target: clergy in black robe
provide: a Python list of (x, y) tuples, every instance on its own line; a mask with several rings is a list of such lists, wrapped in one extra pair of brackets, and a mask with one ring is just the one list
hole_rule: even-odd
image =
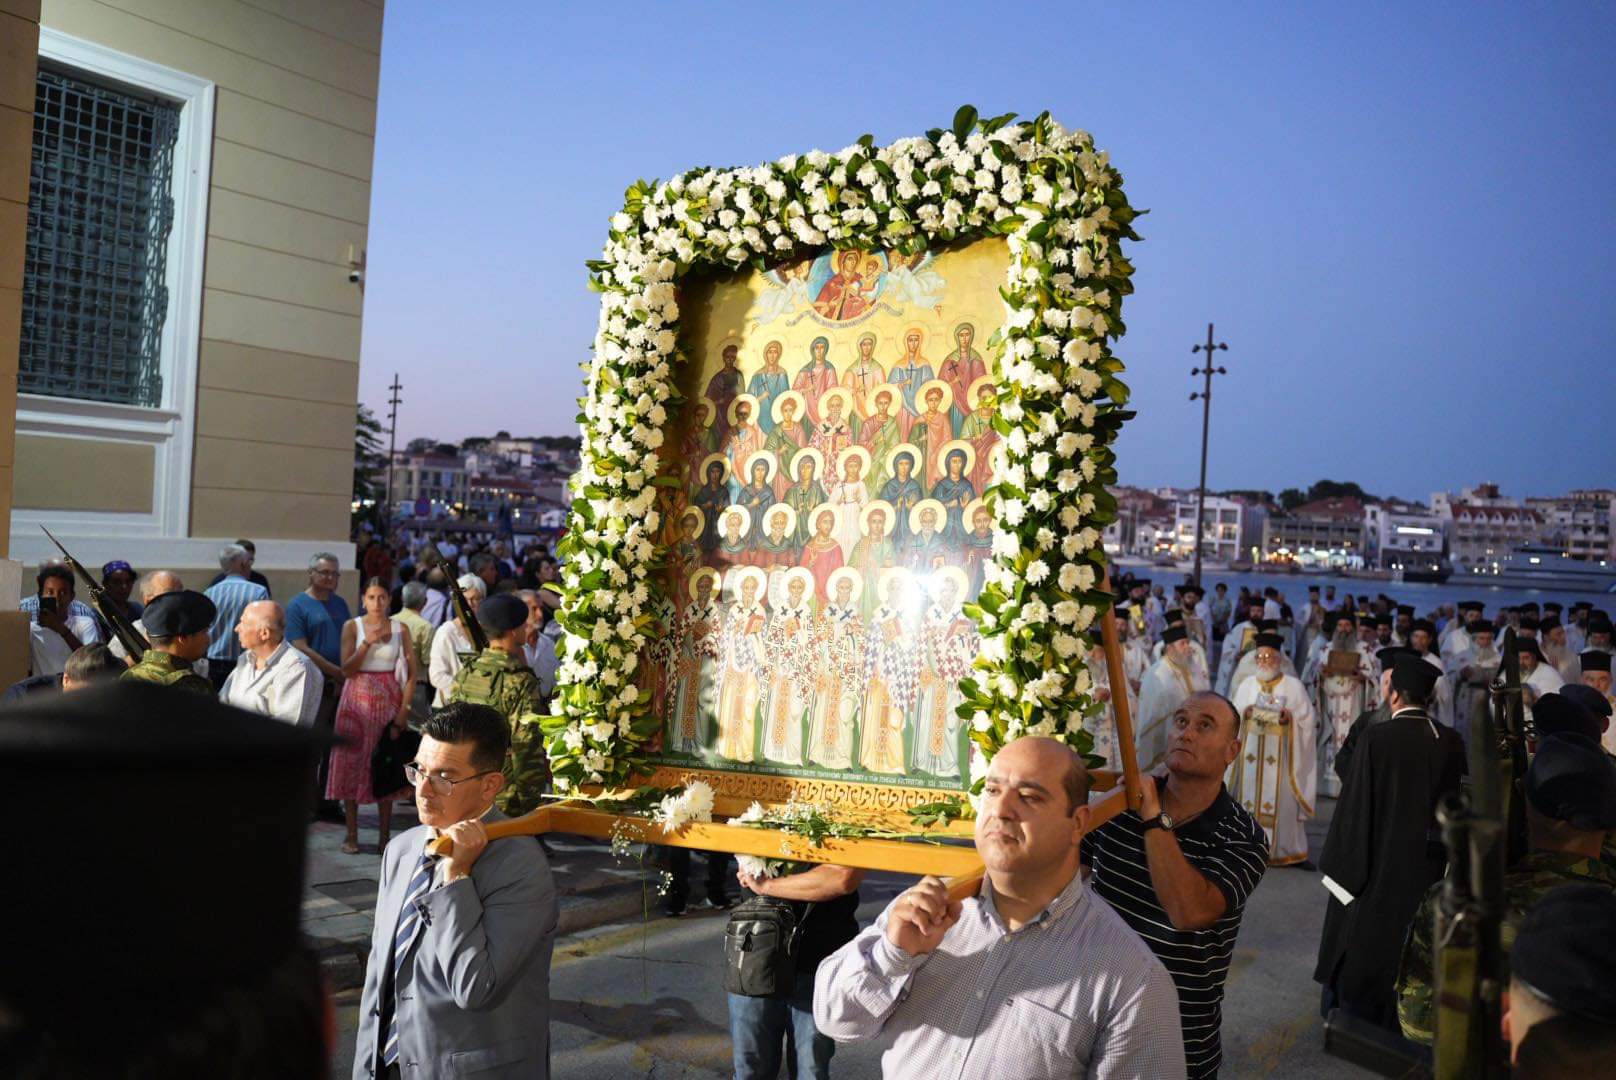
[(1399, 1032), (1394, 989), (1403, 940), (1427, 888), (1441, 877), (1446, 858), (1435, 826), (1434, 810), (1441, 799), (1458, 790), (1464, 767), (1463, 747), (1454, 731), (1434, 721), (1426, 710), (1438, 675), (1434, 667), (1416, 656), (1397, 656), (1391, 679), (1391, 717), (1379, 723), (1366, 723), (1354, 748), (1319, 866), (1330, 894), (1314, 979), (1324, 985), (1324, 1011), (1334, 1006), (1391, 1031)]
[(1333, 765), (1338, 778), (1344, 782), (1350, 771), (1352, 756), (1365, 729), (1390, 718), (1389, 687), (1389, 674), (1393, 669), (1396, 656), (1405, 652), (1413, 653), (1415, 651), (1398, 645), (1379, 650), (1376, 654), (1382, 673), (1379, 705), (1361, 712), (1352, 725), (1345, 740), (1337, 752)]

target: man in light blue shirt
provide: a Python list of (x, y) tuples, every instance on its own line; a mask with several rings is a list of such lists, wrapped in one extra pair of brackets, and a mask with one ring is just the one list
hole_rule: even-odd
[(210, 629), (210, 644), (208, 650), (209, 674), (216, 691), (222, 688), (241, 654), (242, 648), (235, 630), (242, 613), (249, 604), (269, 599), (269, 592), (265, 587), (249, 580), (247, 576), (253, 563), (251, 557), (241, 545), (229, 544), (220, 551), (219, 562), (223, 576), (203, 593), (215, 605), (216, 617)]

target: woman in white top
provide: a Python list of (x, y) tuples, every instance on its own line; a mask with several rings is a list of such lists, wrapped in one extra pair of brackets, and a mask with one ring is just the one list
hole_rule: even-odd
[(389, 617), (390, 594), (386, 583), (374, 578), (367, 582), (362, 595), (364, 615), (343, 625), (341, 648), (343, 685), (335, 722), (336, 734), (347, 742), (331, 750), (325, 798), (344, 802), (347, 836), (341, 850), (352, 855), (359, 852), (357, 812), (359, 803), (377, 803), (379, 819), (378, 852), (385, 848), (390, 837), (392, 801), (408, 794), (408, 790), (381, 793), (372, 791), (371, 757), (382, 737), (396, 738), (407, 729), (411, 689), (416, 681), (416, 660), (406, 625)]

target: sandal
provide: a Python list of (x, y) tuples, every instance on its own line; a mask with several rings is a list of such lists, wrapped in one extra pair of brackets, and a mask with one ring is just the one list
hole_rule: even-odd
[(352, 855), (356, 855), (360, 853), (360, 849), (356, 840), (352, 839), (348, 839), (343, 842), (341, 846), (341, 851), (346, 854)]

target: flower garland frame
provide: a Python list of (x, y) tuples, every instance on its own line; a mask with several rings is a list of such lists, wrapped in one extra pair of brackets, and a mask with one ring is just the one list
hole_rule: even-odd
[(679, 334), (678, 282), (691, 271), (760, 269), (831, 246), (918, 252), (929, 247), (1004, 236), (1011, 256), (1004, 286), (1005, 321), (986, 343), (1000, 397), (995, 427), (1006, 444), (1004, 464), (984, 493), (995, 516), (993, 554), (979, 598), (964, 609), (980, 626), (983, 644), (959, 711), (982, 753), (973, 756), (973, 786), (999, 747), (1022, 734), (1051, 735), (1088, 754), (1093, 743), (1082, 722), (1104, 707), (1092, 698), (1085, 660), (1096, 620), (1113, 600), (1099, 588), (1105, 570), (1101, 531), (1116, 518), (1113, 440), (1127, 418), (1128, 389), (1108, 342), (1125, 331), (1120, 308), (1134, 272), (1119, 242), (1139, 239), (1120, 175), (1086, 132), (1065, 130), (1046, 113), (1021, 123), (1012, 113), (986, 120), (966, 105), (950, 127), (876, 148), (870, 135), (835, 154), (813, 151), (751, 168), (691, 170), (663, 183), (635, 182), (612, 221), (602, 258), (588, 263), (592, 288), (604, 295), (581, 414), (582, 452), (562, 555), (560, 666), (554, 715), (540, 719), (558, 795), (589, 785), (622, 787), (647, 770), (644, 749), (662, 725), (635, 678), (642, 657), (660, 634), (664, 559), (655, 504), (659, 450), (676, 396), (673, 370), (686, 360)]

